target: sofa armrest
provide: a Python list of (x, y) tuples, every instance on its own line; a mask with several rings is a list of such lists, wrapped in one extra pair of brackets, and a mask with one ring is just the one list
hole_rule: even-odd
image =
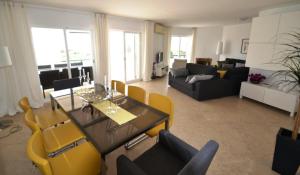
[(170, 132), (163, 130), (159, 132), (159, 143), (171, 151), (175, 154), (183, 161), (186, 163), (190, 161), (194, 155), (198, 154), (198, 150), (193, 147), (180, 139), (170, 133)]
[(190, 160), (178, 174), (179, 175), (205, 175), (216, 153), (219, 147), (218, 143), (212, 140), (210, 140), (194, 157)]
[(117, 158), (117, 174), (120, 175), (146, 175), (146, 173), (141, 169), (133, 162), (126, 157), (127, 156), (122, 155)]

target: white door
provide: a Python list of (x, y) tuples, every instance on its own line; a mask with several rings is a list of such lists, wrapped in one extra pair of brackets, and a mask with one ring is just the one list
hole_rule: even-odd
[(109, 47), (110, 69), (110, 78), (113, 80), (119, 80), (128, 83), (139, 80), (140, 78), (140, 59), (141, 61), (140, 52), (140, 34), (138, 33), (126, 32), (118, 30), (110, 30), (109, 35)]

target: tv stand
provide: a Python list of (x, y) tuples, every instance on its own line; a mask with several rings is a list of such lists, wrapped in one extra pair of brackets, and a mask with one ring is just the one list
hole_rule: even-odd
[(153, 70), (152, 79), (159, 78), (163, 77), (164, 76), (168, 73), (168, 66), (165, 66), (163, 62), (159, 62), (161, 63), (153, 63)]

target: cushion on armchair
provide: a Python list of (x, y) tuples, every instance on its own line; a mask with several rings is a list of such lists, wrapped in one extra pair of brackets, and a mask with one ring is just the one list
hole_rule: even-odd
[(187, 72), (186, 68), (181, 68), (177, 69), (172, 69), (170, 70), (171, 74), (174, 78), (181, 77), (186, 77), (187, 76)]
[(192, 84), (198, 81), (203, 80), (208, 80), (213, 78), (215, 76), (213, 75), (195, 75), (187, 82), (190, 84)]

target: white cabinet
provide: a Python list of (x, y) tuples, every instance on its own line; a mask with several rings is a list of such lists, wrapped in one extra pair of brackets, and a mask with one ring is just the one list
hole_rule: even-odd
[(273, 55), (274, 46), (273, 44), (259, 43), (250, 43), (248, 49), (248, 53), (246, 62), (246, 66), (251, 67), (259, 68), (270, 67), (270, 69), (273, 65), (274, 64), (270, 65), (270, 60), (272, 59)]
[(242, 82), (240, 95), (253, 99), (257, 101), (262, 102), (264, 101), (264, 97), (265, 89), (264, 87), (260, 87), (253, 84), (243, 83)]
[(291, 41), (289, 36), (283, 33), (289, 33), (295, 31), (299, 31), (300, 25), (300, 11), (295, 11), (293, 12), (289, 12), (271, 15), (264, 16), (260, 16), (255, 18), (253, 18), (251, 31), (250, 38), (250, 42), (247, 55), (246, 62), (246, 66), (253, 68), (263, 69), (268, 70), (280, 70), (287, 69), (277, 64), (271, 64), (276, 60), (283, 57), (282, 50), (287, 49), (282, 46), (283, 43), (290, 43)]
[(271, 15), (269, 16), (257, 17), (253, 19), (252, 24), (252, 26), (250, 36), (250, 43), (268, 43), (275, 42), (278, 28), (279, 23), (280, 15)]
[(294, 114), (298, 109), (299, 98), (299, 94), (295, 92), (287, 93), (278, 90), (270, 87), (261, 85), (253, 84), (249, 82), (242, 82), (242, 84), (240, 92), (240, 98), (245, 97), (267, 104), (286, 111), (289, 111), (291, 117), (295, 115)]

